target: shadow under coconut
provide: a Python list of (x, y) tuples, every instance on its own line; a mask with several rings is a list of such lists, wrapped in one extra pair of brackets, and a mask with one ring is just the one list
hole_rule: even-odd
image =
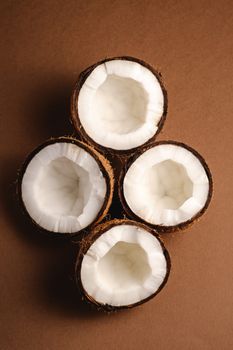
[(120, 174), (124, 166), (124, 159), (117, 155), (111, 154), (110, 152), (106, 152), (105, 156), (108, 159), (112, 166), (114, 173), (115, 184), (114, 187), (114, 192), (111, 206), (110, 206), (108, 214), (104, 220), (117, 219), (123, 219), (125, 216), (125, 212), (122, 206), (121, 202), (119, 198), (118, 192), (119, 180)]
[(78, 251), (78, 244), (71, 244), (68, 246), (59, 255), (44, 273), (41, 279), (43, 301), (47, 306), (48, 308), (64, 317), (81, 318), (91, 318), (104, 316), (104, 314), (95, 309), (90, 305), (82, 300), (75, 282), (74, 273), (74, 269), (76, 258)]
[(57, 76), (47, 79), (46, 77), (42, 77), (40, 81), (30, 89), (28, 100), (28, 104), (25, 108), (28, 116), (35, 125), (34, 126), (37, 130), (38, 134), (43, 136), (44, 140), (55, 137), (70, 135), (75, 134), (74, 129), (70, 121), (70, 103), (72, 91), (74, 84), (72, 77), (68, 78), (64, 76)]
[[(92, 305), (83, 300), (79, 292), (74, 280), (73, 264), (70, 264), (69, 269), (63, 265), (60, 260), (60, 265), (57, 261), (57, 264), (51, 267), (50, 273), (47, 272), (46, 279), (42, 281), (42, 283), (45, 294), (44, 302), (46, 303), (48, 308), (53, 310), (59, 314), (60, 316), (67, 317), (87, 319), (100, 318), (112, 316), (117, 317), (123, 316), (127, 312), (131, 312), (134, 310), (122, 310), (118, 312), (111, 313), (107, 313), (102, 310), (98, 310)], [(70, 271), (69, 275), (66, 271)]]

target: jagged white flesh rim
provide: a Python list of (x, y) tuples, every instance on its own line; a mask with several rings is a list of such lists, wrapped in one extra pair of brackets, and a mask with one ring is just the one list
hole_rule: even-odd
[(23, 176), (22, 183), (22, 199), (29, 214), (38, 225), (49, 231), (65, 233), (72, 233), (77, 232), (86, 227), (94, 221), (103, 206), (106, 194), (106, 181), (100, 169), (98, 164), (91, 154), (82, 148), (69, 142), (58, 142), (46, 146), (35, 155), (29, 163)]
[(205, 170), (199, 159), (190, 151), (182, 146), (171, 144), (162, 144), (151, 148), (138, 157), (129, 168), (124, 178), (123, 185), (124, 197), (130, 209), (138, 216), (147, 222), (156, 225), (174, 226), (184, 222), (190, 219), (198, 213), (205, 205), (208, 197), (209, 189), (209, 181)]
[(126, 224), (122, 225), (116, 225), (104, 233), (93, 243), (84, 256), (81, 266), (81, 283), (86, 293), (99, 303), (106, 304), (113, 306), (124, 306), (137, 303), (153, 295), (159, 288), (165, 279), (167, 272), (167, 262), (161, 245), (158, 239), (150, 233), (139, 227)]
[(118, 150), (127, 150), (142, 145), (152, 137), (157, 131), (159, 122), (164, 112), (164, 95), (160, 83), (154, 74), (146, 67), (134, 61), (122, 60), (112, 60), (99, 65), (93, 70), (84, 83), (80, 90), (77, 105), (80, 122), (88, 135), (97, 143), (103, 146)]

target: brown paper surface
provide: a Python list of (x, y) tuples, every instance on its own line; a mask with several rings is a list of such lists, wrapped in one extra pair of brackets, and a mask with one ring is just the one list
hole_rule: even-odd
[[(98, 349), (119, 350), (143, 349), (152, 350), (229, 350), (233, 348), (233, 280), (232, 276), (233, 256), (232, 208), (233, 188), (232, 184), (233, 158), (232, 154), (233, 110), (233, 7), (232, 1), (135, 1), (35, 1), (2, 1), (0, 6), (1, 26), (2, 30), (1, 39), (0, 93), (1, 111), (1, 178), (0, 291), (0, 348), (4, 350), (94, 350)], [(139, 308), (110, 315), (95, 312), (85, 307), (77, 297), (72, 279), (74, 258), (77, 248), (70, 243), (39, 235), (31, 224), (21, 214), (14, 195), (17, 170), (28, 153), (39, 144), (51, 136), (70, 134), (74, 131), (69, 123), (69, 99), (73, 85), (79, 73), (89, 65), (103, 58), (118, 55), (131, 55), (142, 59), (161, 70), (168, 93), (169, 106), (167, 120), (157, 140), (170, 139), (186, 142), (200, 152), (209, 164), (214, 180), (214, 196), (208, 211), (200, 221), (184, 232), (162, 236), (172, 257), (172, 272), (167, 286), (156, 298)]]

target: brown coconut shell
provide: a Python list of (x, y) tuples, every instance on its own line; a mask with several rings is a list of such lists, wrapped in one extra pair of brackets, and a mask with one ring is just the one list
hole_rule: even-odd
[[(120, 176), (118, 180), (118, 192), (120, 200), (125, 211), (128, 217), (137, 220), (146, 224), (155, 229), (160, 233), (170, 232), (174, 232), (185, 229), (191, 226), (195, 222), (200, 219), (200, 218), (206, 211), (210, 203), (213, 193), (213, 181), (211, 173), (209, 168), (204, 158), (195, 150), (189, 146), (181, 142), (169, 140), (167, 141), (162, 141), (151, 143), (145, 147), (138, 150), (125, 164), (121, 172)], [(203, 208), (196, 214), (188, 220), (177, 225), (170, 226), (160, 225), (154, 225), (146, 221), (137, 215), (132, 211), (128, 205), (124, 195), (123, 187), (123, 183), (126, 173), (135, 160), (146, 151), (156, 146), (160, 145), (164, 145), (166, 144), (171, 144), (183, 147), (192, 153), (198, 158), (204, 168), (209, 181), (209, 191), (207, 199), (205, 204)]]
[[(98, 149), (102, 151), (107, 151), (114, 154), (121, 154), (125, 155), (133, 153), (136, 149), (141, 147), (153, 141), (158, 133), (161, 131), (165, 121), (167, 115), (168, 105), (167, 91), (166, 91), (161, 73), (155, 69), (147, 63), (140, 59), (134, 57), (128, 56), (118, 56), (120, 57), (107, 58), (96, 63), (86, 69), (80, 73), (78, 80), (75, 85), (72, 93), (71, 100), (71, 122), (76, 130), (86, 141), (88, 143), (95, 146)], [(158, 128), (155, 134), (143, 145), (131, 149), (125, 150), (116, 150), (111, 148), (105, 147), (95, 142), (86, 132), (81, 123), (77, 107), (77, 103), (79, 96), (80, 91), (84, 83), (88, 77), (97, 66), (112, 60), (123, 60), (136, 62), (140, 64), (148, 69), (153, 73), (159, 82), (164, 96), (164, 110), (158, 125)]]
[[(171, 260), (169, 254), (164, 245), (164, 244), (156, 231), (150, 227), (140, 222), (133, 221), (128, 219), (116, 219), (104, 222), (93, 228), (89, 235), (83, 239), (80, 243), (80, 248), (77, 257), (75, 267), (75, 279), (77, 287), (82, 299), (96, 308), (96, 309), (101, 310), (108, 312), (112, 312), (117, 311), (123, 309), (129, 309), (143, 304), (151, 299), (157, 295), (163, 288), (167, 282), (170, 273), (171, 267)], [(148, 297), (144, 299), (139, 302), (133, 304), (121, 306), (114, 306), (106, 304), (99, 303), (86, 292), (83, 286), (81, 278), (81, 269), (83, 258), (92, 244), (104, 233), (113, 227), (119, 225), (132, 225), (143, 229), (154, 236), (158, 239), (163, 250), (163, 252), (167, 262), (167, 272), (164, 280), (157, 291)]]
[[(113, 170), (109, 162), (103, 155), (98, 152), (91, 146), (81, 141), (69, 136), (63, 136), (65, 137), (52, 138), (48, 140), (40, 145), (29, 154), (18, 173), (17, 186), (17, 193), (21, 208), (22, 208), (23, 212), (38, 229), (44, 233), (52, 234), (56, 237), (66, 236), (67, 237), (73, 237), (85, 235), (94, 225), (102, 220), (106, 215), (111, 205), (113, 196), (114, 188), (114, 177)], [(79, 231), (73, 233), (61, 232), (56, 232), (50, 231), (40, 226), (30, 215), (23, 201), (22, 196), (22, 182), (24, 174), (28, 165), (35, 155), (45, 147), (52, 144), (62, 142), (70, 143), (74, 144), (82, 148), (92, 156), (96, 161), (106, 181), (106, 194), (104, 202), (102, 207), (95, 219), (92, 223), (85, 228)]]

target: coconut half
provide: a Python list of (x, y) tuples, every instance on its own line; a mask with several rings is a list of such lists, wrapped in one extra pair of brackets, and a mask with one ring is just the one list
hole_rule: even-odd
[(167, 281), (170, 270), (170, 259), (168, 253), (155, 231), (145, 225), (129, 220), (113, 220), (98, 226), (92, 232), (88, 242), (84, 240), (81, 245), (76, 264), (75, 274), (78, 287), (85, 299), (98, 307), (109, 311), (121, 308), (129, 308), (143, 303), (150, 299), (160, 291)]
[(182, 143), (171, 141), (166, 141), (153, 144), (130, 162), (127, 167), (127, 171), (122, 173), (121, 182), (119, 189), (120, 198), (127, 213), (131, 216), (140, 219), (149, 224), (155, 226), (162, 231), (173, 231), (186, 226), (192, 222), (205, 212), (210, 201), (213, 188), (211, 173), (205, 161), (196, 151)]
[(19, 194), (24, 208), (34, 222), (41, 228), (47, 231), (68, 234), (75, 234), (86, 228), (104, 217), (112, 201), (113, 187), (113, 175), (112, 170), (107, 160), (92, 148), (82, 142), (72, 138), (62, 137), (63, 138), (52, 139), (38, 147), (27, 159), (21, 171), (19, 182)]
[(117, 151), (127, 151), (133, 149), (146, 143), (159, 132), (163, 124), (167, 110), (167, 95), (161, 79), (161, 75), (146, 63), (138, 59), (131, 57), (118, 57), (104, 60), (90, 67), (81, 73), (72, 95), (71, 108), (72, 121), (76, 129), (82, 133), (85, 138), (94, 143), (98, 147), (105, 147)]

